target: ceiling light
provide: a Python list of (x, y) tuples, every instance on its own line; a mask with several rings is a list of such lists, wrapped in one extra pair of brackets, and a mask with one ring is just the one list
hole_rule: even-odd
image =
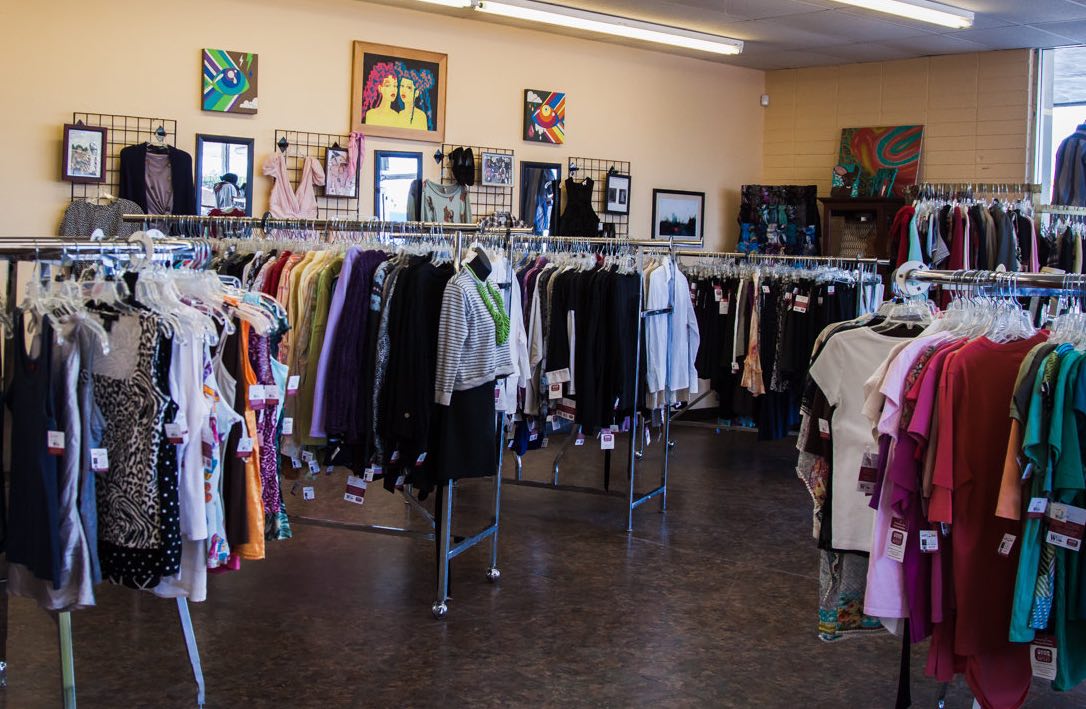
[(477, 0), (474, 5), (477, 10), (510, 18), (543, 23), (581, 30), (718, 54), (734, 55), (742, 52), (743, 42), (735, 39), (599, 13), (580, 10), (533, 0), (503, 0), (497, 3), (486, 0)]
[(974, 19), (974, 12), (939, 3), (926, 0), (835, 0), (841, 3), (916, 20), (940, 25), (957, 29), (964, 29), (972, 26)]
[(456, 8), (467, 8), (472, 6), (474, 0), (419, 0), (422, 2)]

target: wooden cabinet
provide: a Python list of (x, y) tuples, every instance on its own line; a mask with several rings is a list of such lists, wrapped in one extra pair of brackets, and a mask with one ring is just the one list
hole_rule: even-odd
[(886, 258), (890, 256), (890, 228), (895, 214), (905, 204), (904, 200), (896, 198), (823, 198), (817, 199), (822, 205), (822, 254), (828, 256), (839, 256), (843, 258), (853, 258), (858, 256)]

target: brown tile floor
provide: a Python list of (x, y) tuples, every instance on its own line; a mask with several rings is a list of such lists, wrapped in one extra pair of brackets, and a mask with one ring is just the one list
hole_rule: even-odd
[[(240, 574), (210, 580), (209, 601), (192, 607), (206, 677), (209, 707), (458, 706), (893, 707), (899, 648), (890, 636), (870, 637), (830, 646), (816, 639), (817, 563), (809, 537), (810, 515), (807, 494), (792, 473), (792, 442), (757, 443), (750, 434), (678, 427), (668, 514), (660, 515), (653, 504), (637, 513), (634, 534), (625, 535), (621, 499), (508, 486), (504, 492), (499, 585), (483, 580), (488, 557), (481, 549), (468, 552), (454, 564), (454, 600), (444, 623), (429, 616), (434, 593), (432, 546), (424, 542), (297, 525), (294, 540), (270, 545), (267, 561), (247, 564)], [(79, 700), (81, 707), (191, 707), (194, 693), (174, 603), (108, 586), (101, 589), (98, 608), (73, 614)], [(9, 687), (0, 696), (7, 707), (47, 707), (59, 704), (58, 655), (53, 621), (29, 601), (13, 599), (10, 606)], [(342, 474), (318, 480), (314, 502), (291, 498), (291, 511), (371, 522), (401, 523), (405, 506), (386, 494), (372, 495), (364, 511), (342, 501)], [(599, 485), (602, 454), (589, 447), (572, 449), (563, 470), (564, 482)], [(488, 480), (464, 483), (460, 515), (466, 529), (481, 524), (491, 486)], [(1038, 683), (1029, 707), (1086, 707), (1086, 692), (1060, 696)], [(919, 674), (913, 680), (914, 707), (934, 707), (937, 685)], [(554, 448), (529, 454), (526, 476), (545, 479)], [(948, 707), (970, 707), (969, 694), (960, 681), (949, 689)], [(912, 666), (922, 673), (924, 649), (916, 649)]]

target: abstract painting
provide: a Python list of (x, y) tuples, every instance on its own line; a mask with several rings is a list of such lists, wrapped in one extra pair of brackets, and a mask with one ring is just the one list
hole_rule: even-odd
[(923, 135), (923, 125), (907, 125), (886, 127), (842, 128), (838, 165), (856, 164), (860, 167), (858, 179), (860, 196), (871, 196), (875, 194), (875, 177), (881, 169), (897, 169), (896, 178), (892, 184), (892, 196), (902, 199), (906, 188), (917, 182)]
[(554, 144), (563, 144), (565, 139), (565, 93), (536, 90), (525, 90), (524, 117), (524, 140)]
[(217, 49), (203, 49), (203, 60), (202, 109), (208, 111), (248, 114), (256, 114), (258, 109), (258, 55), (253, 53), (230, 51)]
[(354, 46), (352, 80), (352, 113), (351, 130), (370, 136), (442, 142), (444, 138), (445, 95), (447, 55), (411, 49), (355, 41)]
[(701, 192), (675, 190), (653, 189), (652, 239), (703, 239), (703, 232), (705, 193)]

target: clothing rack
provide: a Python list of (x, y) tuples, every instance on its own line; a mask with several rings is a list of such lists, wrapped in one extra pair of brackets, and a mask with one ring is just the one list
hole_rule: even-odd
[(1034, 183), (919, 183), (906, 187), (905, 194), (910, 199), (943, 197), (944, 198), (971, 198), (976, 195), (991, 196), (1000, 196), (1019, 195), (1031, 197), (1038, 194), (1042, 191), (1042, 185)]
[[(134, 254), (148, 258), (167, 258), (190, 257), (193, 253), (193, 246), (190, 242), (174, 239), (162, 240), (152, 243), (150, 239), (131, 241), (95, 241), (87, 239), (60, 239), (48, 237), (0, 237), (0, 259), (11, 262), (26, 261), (70, 261), (81, 260), (98, 261), (106, 253), (119, 258), (131, 258)], [(56, 614), (61, 664), (63, 706), (67, 709), (76, 709), (76, 688), (70, 611), (61, 611)], [(205, 700), (205, 685), (197, 643), (186, 597), (177, 597), (176, 601), (188, 655), (197, 687), (197, 705), (203, 708)], [(8, 272), (8, 304), (15, 302), (16, 279), (14, 272)], [(3, 625), (5, 640), (8, 620), (6, 594), (0, 621)], [(6, 663), (0, 658), (2, 677), (6, 680)], [(6, 647), (0, 647), (0, 657), (6, 657)], [(14, 361), (8, 352), (7, 362)]]
[[(438, 565), (437, 598), (430, 609), (436, 619), (444, 619), (448, 612), (450, 563), (452, 559), (487, 539), (491, 540), (490, 563), (485, 575), (489, 581), (496, 582), (500, 576), (497, 561), (502, 477), (500, 473), (505, 445), (504, 426), (498, 426), (499, 448), (493, 495), (494, 505), (493, 520), (483, 529), (465, 538), (454, 538), (452, 533), (453, 493), (458, 481), (449, 481), (447, 490), (438, 489), (435, 506), (440, 512), (440, 529), (437, 529), (437, 520), (412, 493), (408, 486), (401, 491), (406, 505), (422, 515), (429, 525), (429, 529), (420, 530), (411, 528), (357, 523), (298, 515), (291, 517), (297, 523), (343, 530), (436, 541), (438, 546)], [(426, 222), (407, 222), (395, 224), (408, 229), (401, 233), (390, 232), (396, 238), (432, 238), (434, 234), (408, 230), (418, 227), (440, 229), (439, 235), (451, 240), (455, 268), (459, 270), (465, 244), (463, 234), (480, 231), (479, 225), (470, 224), (446, 224)], [(350, 225), (349, 231), (363, 232), (382, 231), (391, 222), (365, 221), (346, 222), (339, 220), (281, 220), (295, 223), (318, 224), (314, 226), (293, 226), (268, 228), (306, 229), (333, 226), (340, 229), (346, 223)], [(507, 228), (487, 230), (486, 237), (499, 239), (503, 244), (508, 262), (512, 262), (512, 232), (525, 231)], [(251, 239), (228, 238), (223, 241), (237, 240), (243, 243), (251, 243)], [(511, 299), (506, 298), (507, 315), (510, 311)], [(304, 248), (306, 241), (300, 241), (297, 246)]]
[(894, 276), (898, 289), (909, 298), (926, 292), (928, 286), (937, 285), (948, 290), (976, 290), (989, 295), (1013, 297), (1024, 296), (1086, 295), (1086, 274), (1061, 274), (1008, 272), (977, 270), (932, 270), (917, 262), (907, 262), (897, 269)]
[(1039, 214), (1049, 214), (1067, 216), (1086, 216), (1086, 207), (1043, 204), (1035, 206), (1034, 211)]
[[(666, 511), (667, 484), (669, 471), (669, 452), (673, 445), (670, 438), (670, 389), (666, 387), (671, 378), (671, 358), (672, 314), (674, 303), (674, 285), (669, 290), (669, 302), (666, 308), (654, 310), (644, 310), (644, 256), (649, 249), (665, 249), (674, 256), (676, 246), (699, 245), (701, 241), (672, 239), (667, 242), (659, 240), (618, 239), (606, 237), (580, 237), (531, 235), (518, 240), (526, 245), (538, 245), (545, 252), (548, 245), (555, 244), (576, 246), (609, 245), (618, 248), (633, 248), (637, 250), (639, 285), (638, 297), (640, 313), (638, 319), (634, 375), (634, 407), (630, 425), (629, 455), (627, 464), (628, 478), (626, 528), (627, 533), (633, 532), (633, 511), (653, 498), (660, 497), (660, 512)], [(639, 412), (637, 404), (642, 363), (641, 338), (646, 318), (667, 315), (667, 338), (668, 344), (665, 368), (664, 444), (660, 484), (644, 494), (639, 495), (635, 492), (636, 462), (642, 455), (636, 450), (645, 422)], [(576, 423), (554, 458), (552, 482), (529, 481), (523, 478), (521, 456), (516, 456), (516, 477), (506, 482), (517, 485), (565, 491), (619, 496), (621, 493), (574, 485), (560, 484), (559, 477), (561, 460), (582, 433), (582, 427)], [(604, 450), (604, 479), (609, 481), (612, 458), (611, 450)], [(672, 285), (674, 281), (675, 258), (671, 258)]]
[(241, 228), (258, 228), (265, 232), (278, 229), (291, 230), (365, 232), (386, 232), (396, 236), (409, 236), (420, 231), (437, 232), (474, 232), (530, 234), (531, 228), (489, 228), (473, 223), (453, 223), (422, 221), (394, 222), (374, 219), (355, 220), (334, 218), (322, 219), (277, 218), (266, 213), (261, 217), (235, 216), (126, 214), (121, 217), (124, 222), (133, 223), (176, 225), (180, 227), (193, 226), (219, 226)]

